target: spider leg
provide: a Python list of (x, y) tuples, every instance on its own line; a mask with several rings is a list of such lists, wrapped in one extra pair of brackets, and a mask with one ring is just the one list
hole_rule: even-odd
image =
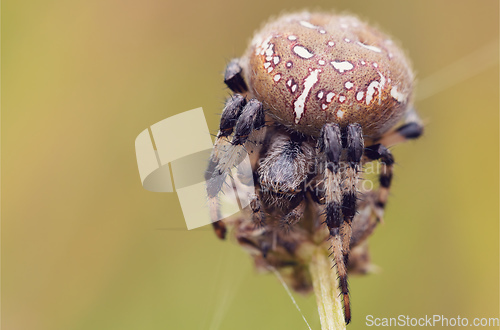
[(238, 119), (235, 128), (234, 136), (232, 142), (233, 146), (240, 146), (244, 145), (248, 138), (251, 132), (255, 130), (259, 130), (264, 127), (265, 123), (265, 117), (262, 103), (256, 99), (251, 99), (244, 107), (241, 114)]
[(235, 94), (227, 100), (221, 118), (219, 130), (209, 164), (208, 168), (205, 174), (205, 179), (207, 183), (208, 202), (210, 213), (210, 217), (212, 220), (212, 225), (217, 236), (222, 239), (225, 237), (226, 229), (224, 223), (216, 220), (221, 219), (219, 200), (217, 196), (225, 180), (225, 176), (221, 175), (216, 175), (220, 169), (220, 162), (224, 155), (223, 151), (228, 149), (230, 145), (228, 138), (233, 132), (234, 128), (243, 108), (246, 104), (245, 98), (239, 94)]
[(298, 221), (303, 217), (306, 206), (306, 200), (305, 196), (304, 196), (299, 204), (283, 217), (280, 220), (280, 227), (284, 229), (285, 232), (289, 232)]
[[(352, 222), (352, 234), (350, 242), (350, 248), (351, 250), (362, 244), (373, 232), (376, 227), (379, 223), (375, 214), (376, 214), (373, 210), (375, 206), (375, 201), (377, 198), (377, 191), (370, 190), (365, 192), (362, 200), (359, 200), (359, 204), (357, 206), (357, 212)], [(352, 253), (350, 253), (350, 258), (352, 257)]]
[[(232, 111), (223, 112), (221, 119), (221, 133), (225, 136), (231, 135), (242, 112), (242, 108), (246, 105), (246, 100), (240, 93), (244, 95), (249, 91), (242, 74), (242, 69), (239, 63), (239, 59), (234, 59), (227, 65), (224, 76), (224, 81), (229, 88), (236, 93), (232, 98), (228, 99), (235, 103), (242, 104), (238, 111), (235, 109)], [(241, 128), (244, 132), (239, 133), (240, 136), (237, 141), (233, 140), (233, 144), (244, 144), (247, 138), (247, 136), (252, 143), (246, 143), (245, 148), (249, 155), (257, 151), (262, 147), (262, 143), (267, 129), (259, 129), (264, 127), (265, 120), (265, 116), (259, 113), (257, 119), (258, 123), (253, 123), (253, 127), (249, 121), (242, 121), (240, 124), (240, 129), (236, 128), (237, 133)], [(248, 102), (253, 104), (254, 107), (262, 107), (261, 103), (255, 99)], [(251, 117), (253, 114), (251, 111), (246, 113)], [(241, 135), (245, 135), (245, 139), (241, 139)]]
[[(261, 129), (265, 124), (263, 106), (258, 100), (252, 99), (247, 103), (242, 95), (236, 94), (227, 100), (221, 119), (220, 130), (216, 140), (206, 175), (208, 202), (212, 223), (217, 236), (222, 239), (225, 237), (226, 229), (224, 224), (220, 221), (221, 217), (218, 196), (227, 177), (233, 167), (241, 163), (247, 154), (245, 147), (245, 143), (252, 131)], [(232, 141), (228, 139), (234, 130), (234, 135)]]
[(352, 223), (352, 236), (350, 242), (350, 249), (349, 258), (347, 266), (349, 274), (365, 274), (376, 270), (376, 266), (371, 265), (369, 255), (367, 238), (371, 235), (378, 224), (377, 218), (373, 210), (377, 192), (372, 190), (365, 193), (363, 198), (357, 206), (358, 211)]
[(250, 208), (252, 212), (252, 221), (256, 226), (261, 228), (265, 226), (266, 223), (265, 214), (262, 208), (262, 204), (260, 199), (258, 195), (257, 194), (253, 194), (250, 198)]
[(393, 175), (394, 158), (391, 152), (384, 145), (380, 144), (376, 144), (365, 148), (365, 154), (368, 159), (373, 160), (381, 160), (381, 170), (379, 176), (379, 181), (380, 185), (376, 199), (375, 204), (375, 210), (379, 218), (379, 222), (381, 220), (384, 212), (385, 206), (387, 202), (390, 190), (391, 183)]
[(349, 256), (352, 231), (352, 221), (356, 213), (357, 209), (359, 172), (361, 171), (361, 159), (364, 148), (364, 141), (361, 126), (358, 124), (349, 124), (346, 129), (345, 138), (347, 153), (347, 165), (342, 172), (343, 176), (342, 180), (343, 186), (342, 207), (342, 211), (344, 218), (340, 229), (342, 236), (344, 263), (347, 264)]
[(238, 93), (243, 93), (249, 91), (242, 75), (242, 69), (239, 63), (239, 59), (232, 59), (226, 67), (224, 78), (225, 83), (233, 92)]
[(240, 94), (235, 94), (227, 99), (221, 118), (220, 122), (219, 131), (217, 138), (226, 137), (231, 135), (244, 107), (247, 103), (245, 98)]
[(349, 294), (347, 279), (347, 271), (343, 255), (343, 246), (340, 232), (340, 228), (343, 222), (342, 213), (342, 206), (343, 202), (341, 184), (341, 175), (339, 170), (339, 166), (342, 149), (341, 131), (338, 124), (329, 123), (323, 126), (319, 143), (320, 150), (326, 155), (326, 165), (324, 171), (324, 183), (325, 195), (326, 223), (329, 229), (332, 242), (333, 253), (337, 267), (339, 278), (340, 291), (343, 296), (345, 321), (347, 325), (350, 322), (351, 316)]
[(412, 139), (416, 139), (420, 137), (423, 133), (424, 127), (422, 121), (414, 108), (411, 108), (405, 116), (405, 123), (399, 127), (394, 131), (388, 133), (383, 136), (378, 140), (376, 142), (387, 146), (391, 146), (397, 144), (405, 142)]

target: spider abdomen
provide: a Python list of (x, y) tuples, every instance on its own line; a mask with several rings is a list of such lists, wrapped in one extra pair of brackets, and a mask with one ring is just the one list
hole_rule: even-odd
[(400, 120), (411, 102), (413, 79), (413, 75), (410, 65), (403, 52), (384, 34), (353, 17), (314, 13), (302, 13), (283, 16), (279, 19), (268, 24), (256, 34), (249, 48), (241, 61), (252, 96), (261, 101), (269, 114), (281, 124), (296, 131), (310, 135), (317, 136), (325, 123), (338, 123), (342, 128), (351, 123), (358, 123), (363, 129), (364, 134), (370, 136), (380, 136)]

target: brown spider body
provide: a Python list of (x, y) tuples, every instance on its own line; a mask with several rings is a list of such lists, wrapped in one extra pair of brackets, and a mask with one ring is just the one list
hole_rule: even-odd
[[(364, 273), (370, 268), (366, 240), (382, 218), (392, 179), (394, 159), (387, 146), (419, 137), (424, 129), (412, 105), (413, 73), (403, 52), (385, 35), (354, 17), (315, 13), (300, 13), (283, 16), (267, 24), (255, 36), (243, 57), (230, 62), (226, 69), (224, 82), (235, 93), (227, 101), (221, 117), (220, 128), (206, 175), (208, 197), (214, 229), (220, 238), (225, 238), (227, 224), (231, 224), (238, 241), (250, 251), (259, 267), (273, 266), (283, 271), (291, 267), (290, 284), (301, 293), (311, 289), (311, 281), (307, 266), (309, 246), (325, 246), (325, 251), (330, 249), (339, 275), (339, 286), (344, 304), (345, 321), (349, 324), (351, 317), (347, 272)], [(241, 218), (221, 220), (218, 196), (232, 168), (240, 164), (247, 154), (250, 158), (255, 191), (249, 195), (250, 205)], [(379, 188), (365, 188), (360, 181), (364, 164), (380, 159)], [(233, 186), (250, 181), (237, 175)], [(404, 123), (395, 129), (395, 125), (403, 119)]]
[(379, 136), (395, 125), (402, 117), (411, 99), (413, 80), (413, 73), (404, 54), (389, 37), (354, 17), (304, 13), (285, 16), (267, 25), (255, 36), (241, 61), (246, 80), (249, 84), (251, 94), (260, 101), (269, 112), (279, 123), (292, 129), (306, 134), (318, 136), (323, 125), (328, 122), (337, 123), (344, 127), (351, 122), (360, 124), (366, 136)]

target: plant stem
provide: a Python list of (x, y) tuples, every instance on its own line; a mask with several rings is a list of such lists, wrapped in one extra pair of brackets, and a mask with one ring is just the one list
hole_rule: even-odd
[(318, 247), (313, 253), (310, 265), (310, 271), (313, 281), (313, 286), (316, 297), (322, 330), (346, 330), (346, 325), (344, 319), (343, 309), (340, 296), (340, 292), (338, 288), (337, 273), (336, 267), (332, 268), (332, 261), (328, 256), (328, 252), (324, 248)]

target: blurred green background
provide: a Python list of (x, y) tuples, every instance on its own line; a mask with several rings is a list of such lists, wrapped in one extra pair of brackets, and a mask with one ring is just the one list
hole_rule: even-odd
[[(2, 330), (132, 329), (306, 329), (306, 325), (274, 276), (256, 274), (247, 255), (233, 242), (218, 241), (209, 227), (187, 232), (176, 194), (150, 193), (141, 187), (135, 158), (134, 139), (142, 130), (166, 117), (201, 106), (214, 133), (225, 97), (229, 95), (221, 76), (227, 61), (242, 54), (254, 30), (271, 15), (303, 8), (304, 1), (206, 1), (8, 0), (2, 2), (2, 230)], [(422, 94), (416, 104), (428, 126), (423, 139), (393, 148), (398, 165), (384, 226), (379, 227), (370, 240), (373, 262), (382, 268), (381, 274), (351, 278), (353, 321), (349, 329), (365, 329), (365, 316), (384, 317), (438, 315), (449, 317), (499, 317), (499, 84), (498, 49), (499, 1), (378, 1), (311, 1), (308, 8), (345, 11), (360, 15), (401, 41), (414, 63)], [(313, 329), (320, 329), (313, 296), (296, 298)]]

